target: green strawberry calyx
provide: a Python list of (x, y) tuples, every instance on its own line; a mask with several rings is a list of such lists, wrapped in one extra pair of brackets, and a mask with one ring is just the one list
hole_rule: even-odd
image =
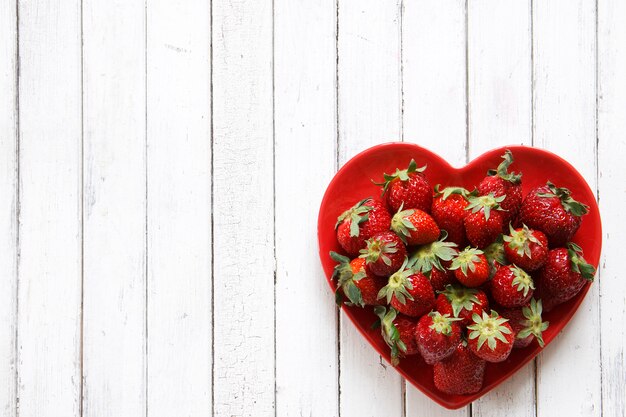
[(535, 289), (533, 280), (530, 275), (520, 268), (515, 265), (508, 266), (513, 273), (514, 277), (512, 281), (512, 286), (516, 288), (518, 292), (522, 292), (524, 297), (526, 297), (531, 289)]
[(500, 203), (506, 198), (506, 195), (495, 197), (494, 193), (490, 193), (484, 196), (470, 197), (469, 200), (469, 204), (465, 208), (465, 210), (470, 210), (474, 213), (476, 213), (482, 209), (484, 213), (485, 220), (489, 220), (490, 214), (492, 210), (496, 210), (505, 211), (500, 207)]
[(593, 266), (587, 263), (583, 257), (583, 253), (582, 248), (573, 242), (569, 242), (567, 245), (568, 249), (568, 255), (571, 263), (571, 267), (574, 272), (581, 274), (581, 276), (589, 281), (593, 281), (596, 270)]
[(491, 269), (492, 269), (491, 273), (495, 273), (495, 264), (496, 262), (503, 266), (508, 264), (505, 254), (503, 241), (503, 237), (501, 234), (498, 238), (484, 249), (484, 254)]
[(473, 310), (474, 304), (481, 304), (477, 297), (479, 290), (472, 288), (467, 288), (455, 285), (448, 284), (444, 290), (439, 293), (446, 295), (447, 300), (450, 302), (453, 312), (453, 317), (457, 318), (463, 309), (469, 312)]
[(420, 246), (411, 256), (408, 263), (409, 267), (426, 274), (435, 268), (443, 272), (446, 271), (441, 261), (451, 261), (457, 253), (457, 244), (443, 241), (448, 237), (447, 232), (443, 231), (439, 240)]
[(432, 321), (432, 323), (429, 328), (440, 334), (445, 335), (450, 335), (452, 331), (452, 323), (455, 321), (460, 321), (462, 318), (451, 318), (449, 314), (442, 314), (436, 311), (435, 311), (428, 314)]
[(377, 296), (378, 299), (385, 298), (388, 305), (394, 296), (402, 304), (406, 304), (407, 299), (412, 301), (414, 299), (408, 291), (413, 289), (413, 285), (407, 278), (415, 273), (413, 269), (407, 268), (408, 258), (405, 257), (405, 259), (402, 265), (397, 272), (396, 272), (389, 277), (388, 284), (380, 290)]
[(485, 254), (482, 250), (475, 248), (469, 247), (458, 253), (458, 254), (452, 261), (452, 263), (448, 269), (451, 270), (455, 270), (460, 268), (463, 274), (467, 276), (468, 274), (468, 270), (473, 273), (476, 269), (476, 264), (479, 264), (481, 262), (481, 258), (478, 256)]
[(411, 236), (411, 232), (417, 230), (414, 224), (411, 222), (410, 217), (414, 214), (416, 210), (412, 209), (406, 210), (402, 210), (404, 204), (402, 204), (399, 210), (393, 217), (391, 221), (391, 228), (406, 244), (406, 239)]
[(575, 200), (571, 196), (571, 192), (569, 189), (556, 187), (554, 184), (547, 180), (546, 186), (550, 189), (550, 193), (538, 193), (537, 196), (544, 198), (559, 198), (562, 206), (565, 211), (579, 217), (583, 215), (588, 213), (589, 206)]
[(391, 350), (391, 362), (393, 366), (397, 366), (401, 355), (406, 352), (407, 348), (404, 342), (401, 340), (399, 331), (394, 323), (397, 316), (397, 311), (393, 308), (390, 307), (388, 311), (384, 306), (376, 306), (374, 309), (375, 314), (379, 317), (382, 337)]
[(329, 256), (338, 263), (334, 268), (332, 279), (337, 280), (336, 299), (338, 305), (342, 304), (341, 290), (349, 300), (350, 304), (364, 307), (364, 303), (361, 292), (355, 283), (357, 282), (366, 276), (366, 273), (362, 268), (358, 273), (354, 274), (350, 264), (350, 259), (338, 253), (331, 251)]
[(549, 327), (549, 322), (543, 322), (541, 317), (542, 313), (542, 301), (532, 298), (528, 306), (523, 307), (522, 312), (526, 319), (520, 323), (525, 326), (516, 336), (519, 339), (524, 339), (532, 334), (535, 336), (540, 347), (544, 347), (545, 344), (541, 333)]
[(383, 190), (382, 195), (385, 194), (389, 186), (394, 180), (398, 179), (403, 182), (409, 180), (411, 174), (424, 172), (427, 166), (425, 165), (422, 167), (418, 168), (416, 163), (414, 159), (412, 159), (409, 164), (408, 168), (403, 170), (398, 169), (392, 174), (383, 174), (384, 182), (378, 183), (372, 181), (375, 185), (382, 186)]
[(483, 311), (481, 316), (475, 313), (472, 315), (473, 324), (468, 326), (467, 329), (471, 331), (468, 336), (470, 340), (478, 338), (477, 350), (480, 350), (486, 341), (490, 350), (493, 351), (496, 349), (498, 340), (505, 344), (511, 343), (506, 339), (505, 335), (513, 333), (509, 327), (503, 325), (508, 321), (508, 319), (501, 317), (496, 311), (492, 310), (490, 315)]
[(467, 200), (469, 196), (474, 196), (478, 195), (478, 190), (474, 189), (471, 193), (466, 189), (462, 187), (455, 187), (453, 186), (444, 188), (443, 190), (440, 190), (441, 185), (437, 184), (434, 188), (435, 193), (435, 197), (441, 196), (444, 201), (452, 195), (454, 194), (463, 196)]
[(496, 176), (496, 175), (504, 180), (511, 182), (513, 184), (519, 184), (521, 181), (522, 173), (508, 172), (509, 167), (514, 161), (511, 151), (507, 149), (502, 156), (503, 161), (499, 164), (496, 170), (491, 169), (487, 171), (487, 175), (492, 176)]
[(530, 247), (531, 242), (542, 246), (542, 244), (534, 235), (532, 230), (531, 230), (524, 224), (521, 229), (516, 230), (509, 223), (510, 234), (503, 237), (504, 241), (509, 244), (510, 248), (514, 249), (519, 256), (524, 257), (532, 258)]
[(396, 242), (388, 242), (375, 238), (371, 238), (366, 241), (366, 248), (360, 250), (360, 257), (365, 259), (367, 264), (376, 262), (381, 258), (385, 265), (390, 266), (392, 262), (388, 255), (391, 254), (396, 253), (398, 250)]
[(363, 223), (369, 219), (369, 212), (374, 208), (365, 204), (371, 200), (371, 196), (360, 201), (352, 207), (344, 212), (339, 216), (335, 225), (335, 229), (345, 220), (349, 218), (351, 222), (350, 227), (350, 237), (358, 237), (360, 229), (359, 230), (359, 225)]

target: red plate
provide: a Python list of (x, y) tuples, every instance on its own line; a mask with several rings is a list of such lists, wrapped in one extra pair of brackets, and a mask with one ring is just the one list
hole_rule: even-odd
[[(583, 248), (586, 261), (597, 267), (601, 251), (601, 221), (594, 193), (578, 171), (563, 159), (545, 150), (520, 146), (510, 146), (492, 150), (475, 159), (463, 168), (454, 168), (439, 156), (417, 145), (405, 143), (388, 143), (369, 148), (348, 161), (338, 172), (329, 184), (321, 204), (318, 221), (319, 253), (328, 283), (334, 291), (336, 285), (330, 280), (335, 263), (329, 257), (329, 251), (342, 252), (336, 240), (334, 227), (338, 215), (365, 197), (379, 195), (381, 191), (371, 180), (381, 181), (383, 173), (392, 173), (397, 168), (405, 169), (411, 159), (415, 159), (418, 166), (428, 165), (425, 173), (432, 186), (439, 183), (443, 186), (458, 185), (472, 190), (480, 182), (489, 168), (495, 168), (501, 161), (501, 155), (510, 148), (515, 160), (510, 170), (523, 173), (523, 194), (549, 180), (560, 187), (568, 187), (575, 199), (589, 206), (589, 210), (573, 240)], [(462, 407), (482, 396), (512, 375), (541, 351), (534, 341), (529, 347), (515, 350), (505, 362), (487, 365), (482, 391), (472, 395), (450, 395), (439, 392), (434, 386), (432, 367), (425, 364), (418, 355), (402, 359), (397, 369), (407, 380), (432, 399), (446, 408), (455, 409)], [(371, 330), (370, 326), (377, 319), (371, 308), (343, 307), (344, 311), (360, 332), (379, 354), (389, 361), (389, 351), (378, 330)], [(549, 344), (571, 319), (581, 303), (589, 288), (588, 283), (577, 296), (543, 316), (551, 325), (544, 333), (545, 344)]]

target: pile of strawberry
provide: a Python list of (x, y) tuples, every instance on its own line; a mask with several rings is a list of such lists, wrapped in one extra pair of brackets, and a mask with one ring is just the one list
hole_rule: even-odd
[(595, 274), (595, 268), (584, 261), (581, 248), (571, 241), (589, 207), (574, 200), (569, 190), (548, 182), (522, 197), (522, 175), (508, 170), (514, 159), (510, 151), (506, 151), (501, 164), (487, 175), (473, 191), (452, 185), (431, 187), (424, 170), (411, 161), (407, 169), (384, 175), (381, 199), (365, 198), (339, 216), (336, 226), (337, 239), (345, 255), (331, 251), (331, 258), (336, 262), (333, 278), (337, 281), (337, 302), (363, 307), (374, 306), (384, 340), (390, 346), (393, 365), (397, 365), (401, 357), (420, 354), (426, 363), (433, 366), (434, 384), (440, 391), (451, 394), (470, 394), (481, 390), (486, 363), (506, 361), (513, 348), (525, 348), (535, 340), (543, 347), (542, 333), (549, 325), (541, 319), (542, 310), (548, 311), (575, 296)]

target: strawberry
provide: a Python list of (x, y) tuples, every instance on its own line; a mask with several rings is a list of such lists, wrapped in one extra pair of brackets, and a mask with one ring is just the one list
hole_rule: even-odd
[(508, 265), (498, 269), (491, 281), (490, 287), (492, 296), (497, 303), (505, 307), (511, 308), (516, 307), (520, 307), (528, 303), (533, 294), (535, 287), (533, 280), (525, 271), (515, 265)]
[(384, 231), (376, 234), (366, 241), (366, 248), (361, 250), (360, 257), (365, 259), (368, 266), (373, 274), (380, 276), (389, 276), (399, 269), (406, 257), (406, 249), (404, 244), (400, 238), (394, 233), (390, 231)]
[(489, 265), (483, 251), (470, 247), (468, 247), (459, 253), (452, 261), (452, 263), (449, 269), (454, 271), (455, 276), (458, 281), (468, 287), (477, 287), (484, 283), (489, 277)]
[(424, 273), (430, 280), (432, 286), (434, 290), (438, 292), (444, 290), (447, 285), (453, 284), (457, 282), (452, 272), (447, 270), (448, 269), (441, 270), (435, 267), (428, 272)]
[(427, 273), (435, 268), (443, 272), (445, 264), (453, 259), (457, 253), (456, 244), (452, 242), (445, 242), (446, 234), (444, 231), (441, 239), (419, 247), (411, 256), (409, 262), (409, 267), (413, 268), (420, 272)]
[(451, 284), (454, 280), (450, 273), (446, 268), (457, 252), (455, 248), (456, 244), (452, 242), (445, 242), (446, 232), (444, 231), (441, 239), (419, 247), (411, 256), (409, 260), (409, 267), (425, 274), (430, 280), (433, 287), (436, 291), (440, 291), (444, 289), (447, 284)]
[(389, 230), (391, 221), (391, 217), (385, 206), (381, 201), (368, 198), (360, 201), (354, 206), (340, 215), (335, 226), (337, 233), (337, 239), (340, 245), (347, 254), (351, 256), (358, 256), (360, 250), (366, 246), (366, 240), (376, 233)]
[(516, 335), (514, 343), (514, 348), (522, 348), (527, 347), (535, 337), (540, 347), (544, 347), (542, 332), (548, 328), (549, 322), (543, 322), (541, 317), (542, 311), (542, 301), (533, 299), (529, 303), (521, 308), (507, 309), (503, 309), (501, 312), (502, 317), (509, 319), (509, 323)]
[(421, 210), (417, 209), (401, 210), (394, 215), (391, 221), (391, 228), (409, 246), (426, 244), (437, 240), (440, 234), (440, 230), (437, 224), (429, 214)]
[(459, 318), (451, 318), (448, 314), (442, 315), (438, 312), (432, 312), (421, 317), (416, 327), (415, 338), (420, 352), (426, 363), (431, 365), (444, 359), (452, 354), (460, 341), (462, 330), (457, 321), (462, 320)]
[(422, 273), (415, 273), (415, 271), (406, 267), (408, 260), (405, 261), (401, 268), (395, 273), (389, 277), (388, 284), (379, 291), (378, 298), (386, 298), (386, 302), (399, 312), (408, 316), (414, 317), (418, 317), (430, 311), (434, 305), (435, 301), (435, 295), (431, 284), (427, 277)]
[(492, 277), (499, 268), (504, 265), (509, 265), (505, 255), (505, 251), (502, 234), (492, 243), (485, 248), (484, 249), (484, 254), (486, 258), (489, 265), (490, 271), (490, 277)]
[(472, 245), (482, 249), (494, 241), (503, 231), (505, 223), (505, 218), (500, 204), (505, 200), (505, 196), (501, 196), (497, 197), (492, 194), (476, 197), (470, 197), (469, 205), (464, 209), (468, 211), (464, 220), (464, 224), (467, 237), (469, 241)]
[(507, 224), (516, 218), (522, 202), (522, 193), (521, 174), (507, 171), (509, 167), (513, 162), (513, 157), (510, 151), (506, 150), (504, 155), (502, 155), (503, 160), (498, 166), (496, 170), (489, 170), (486, 177), (482, 180), (478, 187), (479, 193), (482, 197), (491, 194), (496, 197), (506, 196), (501, 205), (503, 210), (504, 224)]
[(444, 315), (448, 314), (452, 317), (458, 317), (462, 319), (459, 323), (463, 327), (470, 323), (473, 314), (481, 313), (489, 308), (489, 303), (486, 293), (480, 290), (471, 288), (466, 288), (456, 285), (448, 285), (445, 290), (438, 295), (435, 306), (437, 311)]
[(435, 195), (433, 201), (431, 215), (442, 230), (448, 231), (448, 241), (454, 242), (460, 246), (464, 246), (467, 241), (463, 220), (466, 214), (465, 208), (468, 204), (467, 198), (470, 194), (466, 189), (459, 187), (447, 187), (440, 191), (439, 189), (440, 185), (435, 185)]
[(490, 315), (483, 311), (482, 316), (475, 313), (472, 317), (472, 324), (467, 326), (468, 332), (468, 346), (477, 356), (489, 362), (501, 362), (507, 359), (513, 347), (515, 335), (507, 319), (503, 318), (496, 312), (492, 310)]
[(341, 290), (348, 299), (350, 303), (362, 307), (366, 305), (379, 305), (378, 296), (378, 292), (386, 285), (386, 280), (371, 273), (363, 258), (357, 258), (351, 261), (347, 257), (331, 251), (330, 254), (331, 258), (339, 264), (335, 266), (332, 278), (337, 280), (337, 288), (336, 292), (338, 303), (341, 297), (339, 291)]
[(391, 350), (391, 362), (393, 366), (397, 366), (401, 357), (417, 354), (419, 352), (415, 338), (416, 320), (398, 314), (396, 310), (391, 308), (387, 311), (386, 307), (378, 306), (373, 310), (380, 319), (380, 326), (382, 335), (384, 340)]
[(486, 362), (482, 359), (478, 357), (468, 348), (467, 343), (464, 341), (458, 344), (453, 354), (449, 357), (440, 362), (436, 363), (433, 368), (434, 379), (434, 383), (437, 389), (445, 393), (455, 395), (463, 395), (477, 393), (482, 387)]
[(539, 273), (539, 284), (545, 310), (549, 311), (556, 305), (566, 302), (575, 296), (584, 286), (588, 282), (592, 282), (595, 274), (595, 268), (584, 260), (581, 247), (570, 241), (567, 248), (559, 248), (549, 251), (547, 260), (543, 267)]
[(538, 187), (529, 192), (522, 204), (520, 212), (520, 220), (530, 228), (541, 231), (547, 236), (550, 247), (562, 247), (574, 236), (582, 221), (582, 216), (588, 212), (588, 206), (573, 199), (570, 191), (566, 188), (559, 188), (548, 181), (545, 186)]
[(531, 230), (525, 225), (520, 228), (515, 229), (509, 224), (510, 234), (503, 237), (505, 254), (508, 261), (517, 265), (527, 271), (532, 272), (537, 270), (542, 267), (548, 255), (548, 242), (545, 234), (537, 230)]
[(407, 169), (403, 170), (396, 169), (395, 173), (390, 175), (384, 173), (384, 182), (375, 184), (383, 187), (383, 194), (386, 198), (387, 204), (391, 212), (395, 213), (399, 211), (401, 207), (407, 209), (418, 209), (430, 213), (432, 202), (432, 190), (430, 185), (424, 174), (426, 166), (419, 168), (414, 160), (411, 160)]

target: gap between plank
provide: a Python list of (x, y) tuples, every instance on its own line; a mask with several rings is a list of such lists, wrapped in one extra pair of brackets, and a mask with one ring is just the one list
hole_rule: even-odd
[(20, 109), (20, 102), (19, 98), (20, 88), (20, 37), (19, 0), (15, 0), (16, 22), (16, 40), (15, 63), (15, 110), (16, 118), (15, 122), (16, 132), (16, 145), (15, 156), (16, 160), (15, 169), (15, 176), (16, 180), (15, 187), (16, 204), (15, 202), (16, 240), (15, 256), (16, 268), (15, 278), (16, 282), (15, 293), (15, 319), (14, 342), (15, 371), (14, 376), (15, 401), (14, 406), (15, 416), (19, 417), (19, 344), (18, 340), (19, 336), (18, 327), (19, 319), (19, 293), (20, 249), (20, 233), (21, 191), (20, 148), (21, 142)]

